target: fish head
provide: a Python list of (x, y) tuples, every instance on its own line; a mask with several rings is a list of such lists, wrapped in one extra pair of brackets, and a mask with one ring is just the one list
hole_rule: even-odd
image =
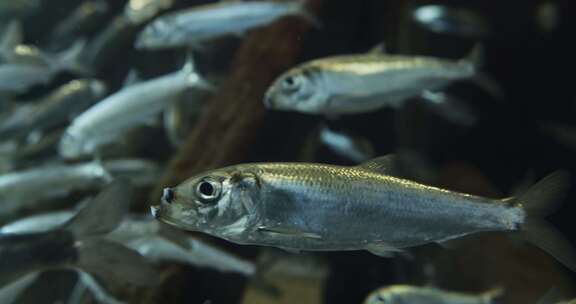
[(259, 180), (256, 174), (240, 170), (236, 166), (206, 172), (191, 178), (174, 188), (164, 188), (161, 205), (152, 207), (152, 213), (158, 219), (168, 224), (185, 230), (198, 231), (229, 239), (242, 235), (248, 231), (255, 219), (255, 197), (258, 193), (259, 185)]
[(306, 113), (321, 113), (327, 104), (328, 100), (328, 96), (323, 88), (322, 73), (317, 69), (309, 67), (300, 67), (288, 71), (276, 79), (266, 92), (264, 102), (265, 106), (270, 109), (288, 111), (296, 111)]

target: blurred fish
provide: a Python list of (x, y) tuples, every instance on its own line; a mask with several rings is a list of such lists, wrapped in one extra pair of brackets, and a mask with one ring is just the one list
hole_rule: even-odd
[(174, 4), (174, 0), (130, 0), (127, 4), (124, 9), (124, 15), (131, 23), (136, 24), (142, 24), (153, 18), (155, 16), (162, 11), (170, 8)]
[(475, 125), (478, 119), (476, 114), (465, 101), (450, 93), (445, 91), (438, 91), (438, 92), (426, 90), (418, 98), (418, 100), (423, 102), (431, 110), (449, 121), (460, 125), (469, 126)]
[(128, 283), (146, 286), (156, 284), (159, 280), (157, 273), (139, 254), (118, 244), (104, 240), (100, 236), (108, 233), (117, 227), (128, 210), (131, 191), (130, 186), (126, 181), (116, 180), (74, 216), (58, 228), (43, 232), (16, 234), (0, 234), (0, 258), (3, 262), (0, 266), (0, 287), (12, 282), (29, 274), (43, 271), (48, 269), (61, 268), (94, 274), (99, 277), (113, 282)]
[(478, 57), (478, 51), (476, 47), (468, 58), (460, 60), (452, 60), (429, 57), (390, 55), (373, 53), (358, 55), (342, 55), (323, 58), (310, 61), (291, 69), (279, 76), (267, 90), (264, 101), (267, 108), (277, 110), (296, 111), (306, 113), (335, 115), (369, 112), (384, 107), (399, 107), (409, 98), (418, 96), (425, 90), (442, 88), (454, 81), (472, 77), (476, 74), (476, 66), (473, 58)]
[(489, 24), (485, 17), (472, 9), (451, 7), (443, 5), (423, 5), (414, 10), (412, 17), (415, 22), (422, 27), (432, 32), (442, 34), (446, 34), (475, 39), (486, 37), (490, 32)]
[(109, 8), (108, 3), (103, 0), (91, 0), (82, 3), (66, 18), (56, 25), (48, 37), (48, 42), (52, 48), (58, 49), (64, 46), (69, 45), (74, 41), (82, 37), (86, 34), (96, 29), (102, 22)]
[(0, 1), (0, 20), (5, 20), (13, 18), (20, 18), (28, 16), (33, 14), (37, 12), (40, 8), (42, 4), (40, 0), (11, 0), (7, 1)]
[(250, 1), (226, 2), (197, 6), (161, 16), (145, 27), (136, 40), (135, 47), (139, 49), (163, 49), (183, 47), (202, 48), (204, 42), (219, 37), (227, 35), (240, 35), (251, 29), (267, 25), (285, 16), (298, 16), (318, 25), (316, 18), (305, 9), (305, 1), (298, 1)]
[(334, 131), (324, 125), (320, 129), (319, 133), (320, 141), (333, 152), (355, 163), (360, 163), (375, 157), (375, 151), (373, 145), (365, 138), (354, 136), (345, 133)]
[(106, 86), (103, 82), (93, 79), (81, 79), (71, 81), (55, 90), (45, 97), (37, 101), (29, 102), (17, 107), (8, 117), (0, 123), (0, 141), (25, 135), (33, 131), (40, 131), (58, 126), (64, 123), (85, 110), (97, 101), (104, 97), (107, 91)]
[(70, 165), (46, 165), (35, 168), (22, 171), (12, 172), (6, 174), (0, 175), (0, 221), (10, 218), (24, 210), (30, 209), (34, 209), (41, 203), (48, 199), (63, 197), (75, 190), (82, 190), (89, 189), (104, 184), (112, 178), (100, 162), (96, 162), (85, 163)]
[[(105, 236), (107, 240), (124, 245), (138, 252), (151, 262), (171, 262), (182, 263), (197, 267), (205, 267), (225, 272), (236, 272), (250, 277), (256, 273), (256, 268), (254, 264), (178, 231), (168, 226), (162, 225), (152, 217), (145, 217), (133, 215), (124, 219), (118, 228)], [(42, 232), (53, 229), (61, 225), (74, 216), (75, 211), (58, 211), (27, 217), (8, 224), (0, 228), (0, 233), (27, 233)]]
[(0, 65), (0, 92), (5, 92), (22, 93), (35, 85), (46, 84), (57, 74), (64, 71), (68, 71), (80, 75), (86, 74), (86, 70), (80, 63), (78, 58), (85, 46), (85, 41), (77, 41), (67, 50), (59, 54), (53, 55), (48, 55), (43, 53), (33, 46), (19, 45), (10, 52), (3, 55), (8, 57), (8, 61)]
[(39, 272), (30, 273), (10, 283), (9, 283), (2, 287), (0, 287), (0, 303), (10, 304), (11, 303), (16, 303), (17, 300), (20, 294), (22, 294), (27, 288), (31, 286), (34, 281), (38, 278)]
[(470, 294), (466, 293), (450, 292), (433, 288), (404, 285), (395, 285), (379, 289), (371, 293), (364, 302), (364, 304), (403, 304), (407, 303), (414, 304), (495, 304), (502, 295), (503, 291), (499, 289), (490, 290), (480, 294)]
[(152, 212), (159, 220), (182, 229), (203, 232), (235, 243), (270, 246), (293, 250), (341, 251), (350, 250), (367, 250), (379, 256), (389, 256), (406, 248), (429, 243), (442, 243), (471, 234), (487, 231), (521, 232), (526, 239), (548, 252), (572, 270), (576, 270), (576, 254), (573, 248), (541, 218), (548, 213), (548, 205), (558, 202), (569, 188), (568, 176), (560, 171), (542, 180), (519, 197), (511, 199), (492, 199), (436, 188), (398, 177), (394, 171), (396, 159), (391, 156), (383, 156), (353, 167), (308, 163), (267, 163), (243, 164), (209, 171), (190, 178), (175, 188), (165, 188), (161, 205), (152, 207)]
[(118, 159), (103, 161), (102, 164), (106, 171), (110, 173), (115, 178), (124, 178), (130, 180), (131, 183), (136, 186), (148, 186), (155, 183), (161, 173), (161, 169), (158, 164), (148, 160), (132, 158), (133, 159)]
[(150, 120), (154, 119), (155, 115), (160, 114), (178, 95), (191, 88), (208, 88), (209, 86), (196, 71), (190, 59), (181, 70), (127, 87), (101, 101), (76, 118), (67, 129), (60, 143), (59, 148), (60, 155), (66, 158), (73, 158), (96, 153), (100, 146), (114, 141), (127, 131)]

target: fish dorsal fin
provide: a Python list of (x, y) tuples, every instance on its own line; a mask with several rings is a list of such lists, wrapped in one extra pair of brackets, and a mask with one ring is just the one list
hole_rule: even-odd
[(357, 166), (359, 168), (370, 171), (375, 172), (382, 174), (396, 176), (400, 175), (397, 162), (397, 158), (395, 154), (389, 154), (384, 156), (383, 156), (372, 159)]
[(369, 48), (368, 54), (386, 54), (387, 52), (385, 42), (381, 42), (377, 44), (370, 49)]
[(123, 83), (123, 88), (125, 88), (136, 84), (142, 82), (142, 81), (138, 72), (136, 69), (132, 68), (133, 69), (130, 69)]
[(88, 203), (73, 217), (62, 226), (62, 229), (70, 231), (76, 236), (93, 236), (106, 234), (116, 229), (120, 224), (128, 211), (131, 193), (131, 187), (128, 181), (124, 179), (116, 179), (95, 197), (92, 201)]

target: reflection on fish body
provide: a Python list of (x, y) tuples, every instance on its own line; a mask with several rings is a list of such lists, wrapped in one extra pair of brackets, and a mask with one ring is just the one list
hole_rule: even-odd
[(316, 19), (305, 9), (303, 1), (252, 1), (240, 2), (224, 2), (216, 4), (203, 5), (165, 15), (155, 20), (144, 28), (137, 38), (135, 46), (140, 49), (162, 49), (184, 47), (201, 48), (203, 42), (226, 35), (240, 35), (253, 28), (264, 26), (280, 18), (291, 15), (300, 16), (316, 24)]
[(476, 68), (474, 63), (466, 59), (458, 60), (370, 53), (361, 55), (342, 55), (318, 59), (307, 62), (289, 70), (277, 78), (269, 88), (266, 93), (264, 102), (267, 108), (278, 110), (293, 111), (314, 114), (351, 114), (369, 112), (384, 107), (399, 107), (409, 98), (418, 96), (424, 90), (441, 88), (457, 80), (469, 78), (475, 75)]
[(3, 120), (0, 124), (0, 140), (23, 136), (34, 130), (39, 131), (61, 125), (71, 117), (75, 116), (89, 107), (104, 96), (106, 92), (106, 88), (105, 84), (98, 80), (92, 79), (75, 80), (63, 85), (44, 98), (35, 102), (28, 102), (14, 110), (7, 119)]
[[(440, 243), (470, 234), (487, 231), (522, 231), (527, 239), (542, 247), (572, 269), (576, 269), (576, 255), (569, 244), (554, 233), (539, 217), (545, 205), (558, 200), (568, 187), (567, 176), (559, 172), (543, 180), (514, 201), (491, 199), (445, 190), (396, 177), (391, 165), (392, 157), (388, 156), (375, 159), (355, 167), (347, 167), (308, 163), (271, 163), (243, 164), (210, 171), (192, 177), (175, 188), (165, 190), (162, 205), (152, 207), (153, 214), (162, 221), (183, 229), (204, 232), (240, 244), (271, 246), (292, 250), (367, 250), (377, 255), (388, 256), (405, 248), (430, 243)], [(543, 243), (538, 241), (541, 235), (546, 235), (547, 241)]]
[(127, 131), (152, 119), (176, 99), (178, 95), (191, 88), (205, 88), (209, 86), (196, 72), (192, 63), (188, 62), (182, 70), (127, 87), (101, 101), (77, 117), (67, 129), (59, 145), (59, 153), (66, 158), (74, 158), (95, 153), (100, 146), (114, 141)]
[(403, 285), (395, 285), (382, 288), (371, 293), (364, 302), (364, 304), (404, 304), (408, 303), (413, 304), (495, 304), (503, 292), (501, 289), (495, 289), (479, 294), (471, 294), (454, 292), (450, 292), (434, 288)]

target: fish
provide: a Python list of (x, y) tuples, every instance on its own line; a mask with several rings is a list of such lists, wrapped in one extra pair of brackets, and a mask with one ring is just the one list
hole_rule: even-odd
[(93, 275), (113, 282), (126, 283), (142, 286), (153, 286), (159, 283), (159, 276), (155, 269), (151, 266), (137, 253), (121, 245), (104, 240), (100, 236), (108, 233), (117, 227), (128, 210), (131, 193), (130, 184), (124, 180), (115, 180), (92, 200), (67, 221), (57, 228), (42, 232), (18, 233), (0, 233), (0, 258), (3, 262), (0, 266), (0, 286), (5, 286), (28, 275), (51, 269), (68, 269)]
[(314, 24), (319, 24), (316, 18), (305, 9), (305, 1), (239, 1), (237, 2), (222, 2), (214, 4), (200, 5), (187, 9), (167, 14), (159, 17), (145, 27), (139, 34), (135, 43), (135, 49), (149, 49), (153, 50), (175, 48), (183, 48), (202, 49), (204, 42), (227, 35), (241, 35), (249, 30), (267, 25), (285, 16), (295, 16), (300, 17)]
[(59, 144), (59, 154), (66, 159), (71, 159), (96, 153), (98, 149), (105, 144), (112, 143), (127, 131), (152, 119), (163, 111), (180, 94), (192, 88), (203, 88), (207, 89), (212, 87), (195, 71), (194, 65), (190, 58), (181, 70), (126, 87), (104, 99), (75, 118), (71, 124), (66, 130)]
[(61, 125), (66, 122), (71, 118), (82, 112), (105, 96), (107, 89), (106, 85), (102, 81), (95, 79), (77, 79), (69, 82), (61, 86), (46, 96), (36, 101), (25, 102), (22, 106), (17, 107), (8, 117), (0, 122), (0, 141), (11, 139), (18, 137), (27, 135), (33, 131), (41, 131)]
[(477, 73), (477, 62), (480, 50), (475, 47), (469, 56), (460, 60), (454, 60), (420, 56), (393, 55), (374, 52), (363, 54), (330, 56), (306, 62), (288, 70), (275, 79), (265, 93), (264, 104), (269, 110), (294, 111), (309, 114), (321, 114), (333, 116), (344, 114), (356, 114), (370, 112), (385, 107), (399, 108), (407, 99), (419, 96), (425, 90), (440, 89), (455, 81), (474, 77)]
[(456, 292), (452, 292), (429, 287), (422, 287), (406, 285), (393, 285), (376, 290), (365, 299), (364, 304), (402, 304), (406, 303), (415, 304), (496, 304), (502, 295), (504, 290), (498, 288), (478, 294)]
[(486, 17), (471, 9), (462, 7), (453, 7), (442, 5), (423, 5), (418, 7), (413, 11), (412, 16), (413, 21), (421, 27), (434, 33), (451, 35), (459, 37), (478, 39), (487, 37), (492, 31), (489, 23)]
[(185, 137), (191, 130), (200, 117), (206, 105), (207, 92), (198, 90), (199, 91), (191, 91), (178, 97), (178, 99), (169, 105), (163, 113), (163, 123), (164, 129), (170, 142), (174, 147), (178, 147), (185, 139)]
[(172, 7), (174, 4), (174, 0), (129, 0), (124, 9), (124, 15), (131, 23), (136, 25), (143, 24), (151, 19), (161, 12)]
[(401, 253), (408, 248), (429, 243), (447, 244), (451, 241), (469, 235), (486, 231), (519, 232), (527, 240), (550, 254), (571, 270), (576, 270), (576, 253), (568, 241), (564, 240), (543, 218), (549, 211), (547, 206), (560, 201), (569, 188), (569, 175), (561, 170), (545, 178), (518, 197), (511, 199), (494, 199), (465, 194), (423, 184), (402, 177), (394, 171), (396, 160), (392, 154), (370, 160), (357, 166), (341, 166), (312, 163), (248, 163), (212, 170), (193, 176), (174, 188), (164, 188), (160, 204), (151, 205), (151, 211), (160, 221), (184, 230), (198, 231), (238, 244), (268, 246), (294, 251), (341, 251), (366, 250), (376, 255), (388, 257)]
[[(129, 248), (138, 252), (151, 263), (168, 262), (186, 264), (195, 267), (201, 267), (213, 269), (223, 272), (239, 273), (249, 277), (256, 275), (256, 265), (252, 262), (243, 259), (165, 225), (162, 225), (152, 217), (132, 214), (122, 220), (117, 228), (103, 237), (108, 240), (115, 243), (122, 244)], [(42, 232), (56, 228), (72, 218), (76, 212), (72, 210), (64, 210), (29, 216), (12, 222), (0, 227), (0, 233), (33, 233)]]
[(81, 3), (64, 19), (55, 26), (48, 37), (47, 42), (53, 49), (59, 49), (72, 43), (77, 39), (83, 37), (96, 29), (102, 22), (109, 10), (109, 6), (107, 2), (102, 0), (89, 0)]

